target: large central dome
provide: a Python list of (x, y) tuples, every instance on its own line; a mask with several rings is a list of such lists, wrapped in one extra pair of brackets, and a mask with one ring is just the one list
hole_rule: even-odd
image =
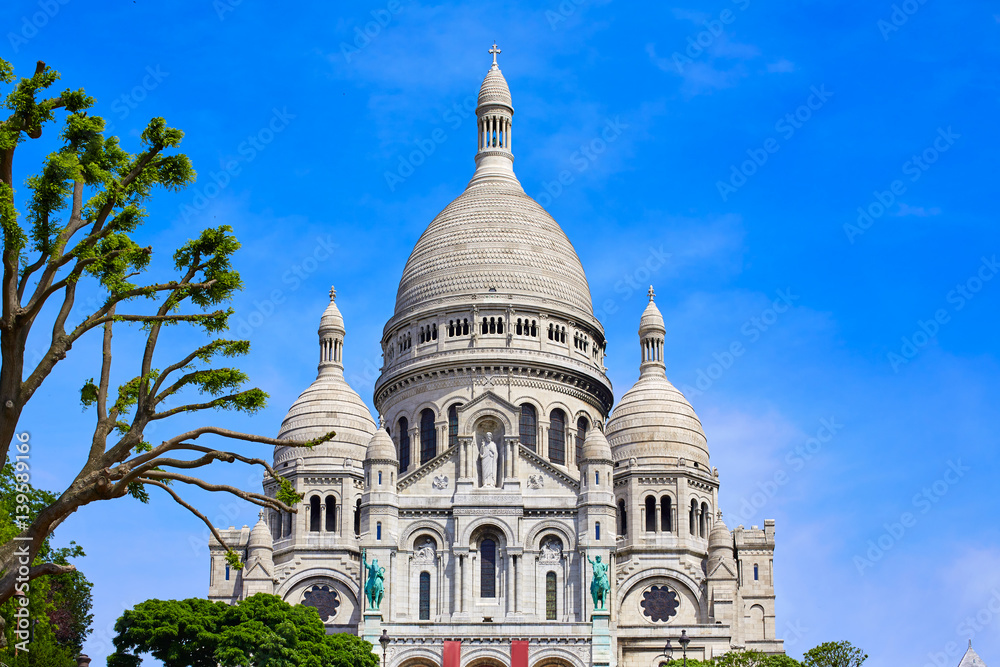
[(395, 315), (399, 316), (419, 309), (421, 305), (468, 299), (469, 295), (495, 292), (544, 305), (569, 307), (580, 316), (592, 317), (593, 311), (588, 283), (581, 263), (571, 243), (556, 221), (512, 179), (474, 180), (465, 192), (447, 206), (430, 224), (418, 241), (404, 268), (396, 299)]

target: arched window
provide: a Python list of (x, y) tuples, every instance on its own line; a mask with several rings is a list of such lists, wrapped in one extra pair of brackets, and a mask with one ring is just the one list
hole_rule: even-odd
[(227, 581), (230, 580), (230, 565), (227, 563), (225, 566), (225, 578)]
[(430, 620), (430, 573), (426, 572), (422, 572), (419, 577), (419, 620)]
[(292, 535), (293, 531), (293, 514), (287, 511), (284, 515), (282, 523), (283, 523), (283, 531), (282, 533), (283, 537), (288, 537)]
[(516, 325), (515, 331), (518, 336), (523, 335), (522, 319), (518, 318)]
[(420, 461), (421, 465), (432, 459), (436, 456), (437, 445), (433, 411), (429, 409), (424, 409), (421, 414), (420, 431), (420, 438), (421, 448)]
[(656, 528), (656, 499), (652, 496), (647, 496), (645, 500), (645, 532), (655, 532)]
[(321, 507), (320, 498), (314, 495), (310, 500), (310, 532), (320, 532), (321, 516)]
[(533, 337), (537, 337), (537, 330), (536, 321), (532, 319), (531, 330), (531, 334), (529, 334)]
[(583, 446), (587, 435), (588, 421), (586, 418), (581, 416), (578, 420), (575, 442), (576, 448), (576, 456), (575, 460), (577, 465), (579, 465), (583, 457)]
[(521, 409), (519, 427), (520, 439), (520, 443), (532, 451), (536, 451), (537, 425), (537, 414), (534, 406), (527, 404), (522, 404)]
[(697, 501), (692, 499), (689, 514), (689, 527), (691, 535), (696, 535), (696, 517)]
[(398, 421), (399, 459), (400, 465), (400, 471), (405, 471), (410, 467), (411, 452), (408, 422), (405, 417), (401, 417)]
[(381, 522), (377, 522), (376, 527), (376, 538), (377, 540), (381, 540), (382, 532), (382, 526)]
[(595, 539), (600, 541), (601, 537), (601, 526), (600, 522), (596, 522), (595, 525)]
[(661, 531), (669, 533), (672, 532), (672, 499), (668, 496), (663, 496), (660, 501), (661, 509), (661, 517), (660, 521), (661, 525)]
[(497, 333), (502, 334), (504, 333), (504, 321), (502, 317), (498, 317), (500, 318), (497, 318)]
[(330, 495), (325, 498), (326, 513), (325, 522), (325, 530), (328, 532), (336, 532), (336, 500), (334, 496)]
[(556, 573), (551, 571), (546, 574), (546, 620), (556, 620), (557, 616)]
[(481, 571), (480, 584), (481, 597), (486, 598), (496, 598), (496, 545), (493, 539), (483, 539), (480, 545)]
[(482, 320), (481, 333), (484, 335), (488, 333), (489, 331), (489, 322), (488, 318), (484, 317)]
[(710, 519), (710, 515), (708, 506), (706, 503), (702, 503), (701, 507), (701, 511), (699, 519), (700, 529), (700, 536), (703, 538), (707, 537), (708, 531), (708, 524)]
[(548, 444), (549, 450), (549, 458), (552, 463), (559, 464), (565, 464), (565, 413), (560, 409), (554, 409), (550, 415), (549, 440)]
[(753, 568), (754, 574), (754, 579), (755, 581), (759, 580), (759, 568), (758, 564), (754, 564)]
[(625, 502), (623, 499), (618, 501), (618, 519), (619, 523), (618, 530), (618, 535), (625, 537), (627, 536), (627, 512)]
[(469, 335), (469, 326), (468, 321), (466, 318), (463, 322), (462, 331), (463, 335)]
[(448, 444), (449, 448), (457, 446), (458, 442), (458, 417), (457, 410), (460, 404), (455, 404), (448, 408)]
[(432, 335), (432, 340), (437, 340), (438, 336), (438, 332), (437, 325), (436, 323), (432, 325), (432, 330), (431, 337)]
[(355, 536), (360, 536), (361, 532), (361, 501), (359, 498), (356, 502), (354, 517), (354, 530)]

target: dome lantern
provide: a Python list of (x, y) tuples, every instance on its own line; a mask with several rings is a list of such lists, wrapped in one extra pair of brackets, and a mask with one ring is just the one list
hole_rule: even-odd
[(665, 366), (663, 358), (665, 330), (664, 320), (658, 308), (654, 303), (655, 293), (651, 284), (648, 291), (649, 302), (640, 319), (639, 333), (641, 348), (641, 359), (640, 370), (641, 374), (654, 373), (665, 375)]
[(513, 173), (513, 156), (511, 148), (511, 133), (513, 109), (509, 87), (497, 63), (497, 55), (502, 52), (495, 43), (489, 52), (493, 57), (493, 63), (484, 80), (479, 93), (476, 112), (478, 123), (478, 138), (476, 158), (476, 176), (490, 178), (506, 178), (516, 180)]

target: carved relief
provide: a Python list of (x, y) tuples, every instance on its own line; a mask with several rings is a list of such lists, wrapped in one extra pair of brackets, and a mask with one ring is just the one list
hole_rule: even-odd
[(528, 489), (540, 489), (544, 487), (545, 477), (541, 474), (531, 474), (528, 479)]
[(442, 474), (434, 477), (433, 484), (432, 482), (433, 488), (440, 490), (447, 489), (449, 485), (449, 479), (447, 475)]
[(544, 563), (559, 563), (562, 559), (562, 543), (558, 538), (550, 537), (543, 541), (539, 558), (539, 562)]

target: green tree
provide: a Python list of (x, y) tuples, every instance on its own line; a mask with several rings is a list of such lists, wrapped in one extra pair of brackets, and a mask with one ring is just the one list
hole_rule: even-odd
[[(175, 152), (184, 134), (156, 117), (142, 131), (138, 153), (127, 152), (116, 137), (104, 137), (105, 120), (88, 112), (95, 102), (80, 89), (44, 97), (60, 76), (40, 61), (32, 75), (15, 80), (12, 64), (0, 59), (0, 85), (9, 89), (2, 103), (10, 115), (0, 121), (0, 225), (3, 237), (0, 318), (0, 465), (13, 460), (18, 483), (31, 481), (31, 435), (18, 431), (23, 409), (78, 340), (92, 333), (103, 337), (99, 359), (94, 359), (94, 379), (82, 379), (81, 402), (94, 411), (94, 429), (75, 443), (82, 467), (67, 488), (34, 514), (16, 513), (19, 540), (0, 543), (0, 605), (14, 596), (20, 548), (26, 545), (31, 566), (26, 579), (73, 571), (72, 564), (37, 558), (50, 533), (82, 505), (130, 495), (146, 503), (149, 488), (158, 488), (202, 520), (223, 545), (227, 545), (210, 521), (176, 490), (189, 484), (210, 491), (231, 493), (256, 505), (293, 513), (299, 497), (264, 459), (219, 449), (199, 438), (218, 436), (234, 441), (276, 445), (278, 440), (212, 427), (201, 427), (175, 435), (154, 446), (143, 438), (146, 428), (176, 415), (215, 409), (257, 412), (268, 397), (260, 388), (246, 388), (247, 376), (240, 370), (217, 362), (249, 353), (248, 341), (221, 339), (233, 310), (227, 306), (243, 282), (230, 261), (239, 244), (228, 226), (204, 230), (173, 253), (174, 276), (151, 276), (152, 247), (137, 241), (147, 213), (144, 207), (156, 189), (179, 190), (196, 177), (187, 156)], [(261, 465), (276, 482), (274, 496), (206, 482), (197, 477), (197, 469), (216, 461)], [(14, 155), (20, 143), (41, 138), (45, 127), (55, 122), (57, 111), (63, 117), (58, 141), (36, 175), (14, 175)], [(201, 329), (209, 341), (176, 358), (163, 359), (156, 346), (165, 327), (182, 324)], [(112, 365), (112, 334), (128, 324), (137, 324), (141, 357)], [(37, 360), (26, 364), (25, 349), (34, 326), (33, 347), (44, 350)], [(24, 214), (15, 206), (15, 184), (26, 183)], [(76, 293), (84, 285), (101, 296), (90, 303)], [(314, 441), (279, 443), (294, 446), (310, 446), (331, 438), (329, 434)], [(237, 569), (240, 558), (230, 549), (226, 556)], [(115, 388), (112, 377), (129, 378)], [(67, 410), (68, 406), (53, 405), (49, 411)]]
[(867, 654), (847, 641), (824, 643), (806, 652), (803, 657), (803, 664), (807, 667), (860, 667), (868, 658)]
[[(80, 571), (72, 571), (37, 580), (31, 584), (26, 597), (27, 605), (21, 605), (18, 600), (12, 599), (0, 606), (0, 615), (6, 623), (6, 648), (0, 648), (0, 662), (13, 667), (32, 665), (45, 665), (53, 667), (76, 667), (75, 655), (79, 654), (92, 622), (91, 584)], [(30, 511), (37, 511), (54, 501), (54, 494), (28, 486), (18, 491), (12, 465), (7, 465), (0, 469), (0, 541), (9, 540), (19, 532), (12, 519), (16, 514), (18, 504), (27, 505)], [(69, 563), (69, 558), (84, 556), (82, 549), (71, 542), (69, 547), (52, 548), (51, 537), (43, 545), (35, 561), (49, 561), (64, 565)], [(30, 635), (30, 652), (25, 652), (23, 643)], [(28, 629), (19, 628), (16, 621), (23, 618)], [(26, 608), (26, 616), (18, 616), (17, 611)]]
[(116, 637), (112, 640), (117, 651), (108, 658), (108, 667), (135, 667), (141, 663), (141, 654), (148, 654), (162, 661), (166, 667), (371, 667), (378, 667), (378, 659), (372, 651), (372, 645), (355, 636), (344, 634), (327, 635), (322, 621), (314, 608), (301, 605), (292, 606), (273, 595), (257, 594), (234, 605), (197, 599), (174, 601), (149, 600), (124, 613), (115, 624)]

